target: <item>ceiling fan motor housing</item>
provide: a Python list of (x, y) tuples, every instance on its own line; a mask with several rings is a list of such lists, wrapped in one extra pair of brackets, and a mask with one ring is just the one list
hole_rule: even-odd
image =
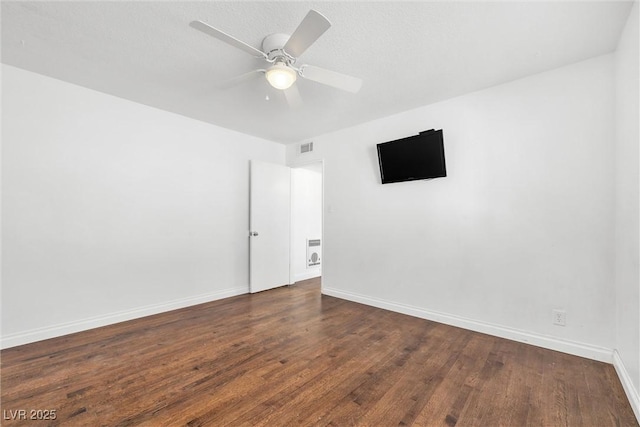
[[(285, 57), (284, 53), (283, 48), (289, 39), (291, 35), (280, 33), (277, 33), (266, 36), (263, 40), (262, 43), (262, 51), (267, 54), (269, 60), (274, 60), (280, 57)], [(287, 55), (286, 58), (290, 59), (291, 57)]]

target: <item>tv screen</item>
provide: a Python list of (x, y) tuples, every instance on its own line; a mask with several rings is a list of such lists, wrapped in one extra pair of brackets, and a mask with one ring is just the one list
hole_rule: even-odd
[(378, 157), (382, 181), (383, 184), (407, 181), (446, 177), (446, 170), (442, 130), (435, 130), (422, 131), (417, 135), (388, 142), (377, 144)]

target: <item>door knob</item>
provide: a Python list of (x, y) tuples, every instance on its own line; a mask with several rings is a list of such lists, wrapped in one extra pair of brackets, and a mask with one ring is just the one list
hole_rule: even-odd
[(249, 234), (250, 238), (252, 236), (258, 236), (258, 232), (256, 232), (250, 231)]

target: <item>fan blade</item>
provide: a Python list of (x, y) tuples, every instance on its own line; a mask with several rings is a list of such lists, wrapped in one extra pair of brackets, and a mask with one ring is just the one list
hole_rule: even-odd
[(302, 99), (296, 84), (295, 83), (290, 87), (283, 91), (286, 100), (290, 108), (298, 108), (302, 106)]
[(358, 78), (314, 66), (306, 65), (301, 67), (301, 75), (305, 78), (323, 84), (330, 86), (353, 93), (357, 93), (360, 89), (362, 85), (362, 80)]
[(221, 83), (218, 87), (221, 89), (227, 89), (254, 79), (265, 73), (266, 70), (262, 69), (258, 69), (243, 74), (225, 81)]
[(201, 21), (191, 21), (190, 26), (202, 32), (218, 39), (228, 44), (244, 51), (254, 56), (258, 57), (267, 58), (267, 55), (263, 52), (239, 40), (234, 37), (219, 30)]
[(322, 14), (314, 10), (310, 10), (291, 36), (283, 48), (285, 52), (294, 57), (298, 57), (321, 36), (324, 32), (330, 28), (331, 24)]

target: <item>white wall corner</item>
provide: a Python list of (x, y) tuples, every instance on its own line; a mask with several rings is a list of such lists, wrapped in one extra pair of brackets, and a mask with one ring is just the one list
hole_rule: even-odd
[(617, 350), (613, 350), (613, 365), (622, 384), (624, 390), (636, 417), (636, 418), (640, 424), (640, 390), (637, 390), (634, 386), (631, 377), (624, 364), (624, 363)]
[(248, 287), (235, 287), (210, 293), (137, 308), (79, 320), (20, 332), (0, 337), (0, 349), (4, 349), (48, 339), (110, 325), (117, 323), (140, 318), (161, 313), (244, 294), (248, 293)]
[(403, 304), (370, 297), (323, 286), (321, 290), (323, 294), (380, 308), (465, 329), (540, 347), (607, 363), (613, 363), (613, 350), (602, 347), (553, 337), (471, 319)]

